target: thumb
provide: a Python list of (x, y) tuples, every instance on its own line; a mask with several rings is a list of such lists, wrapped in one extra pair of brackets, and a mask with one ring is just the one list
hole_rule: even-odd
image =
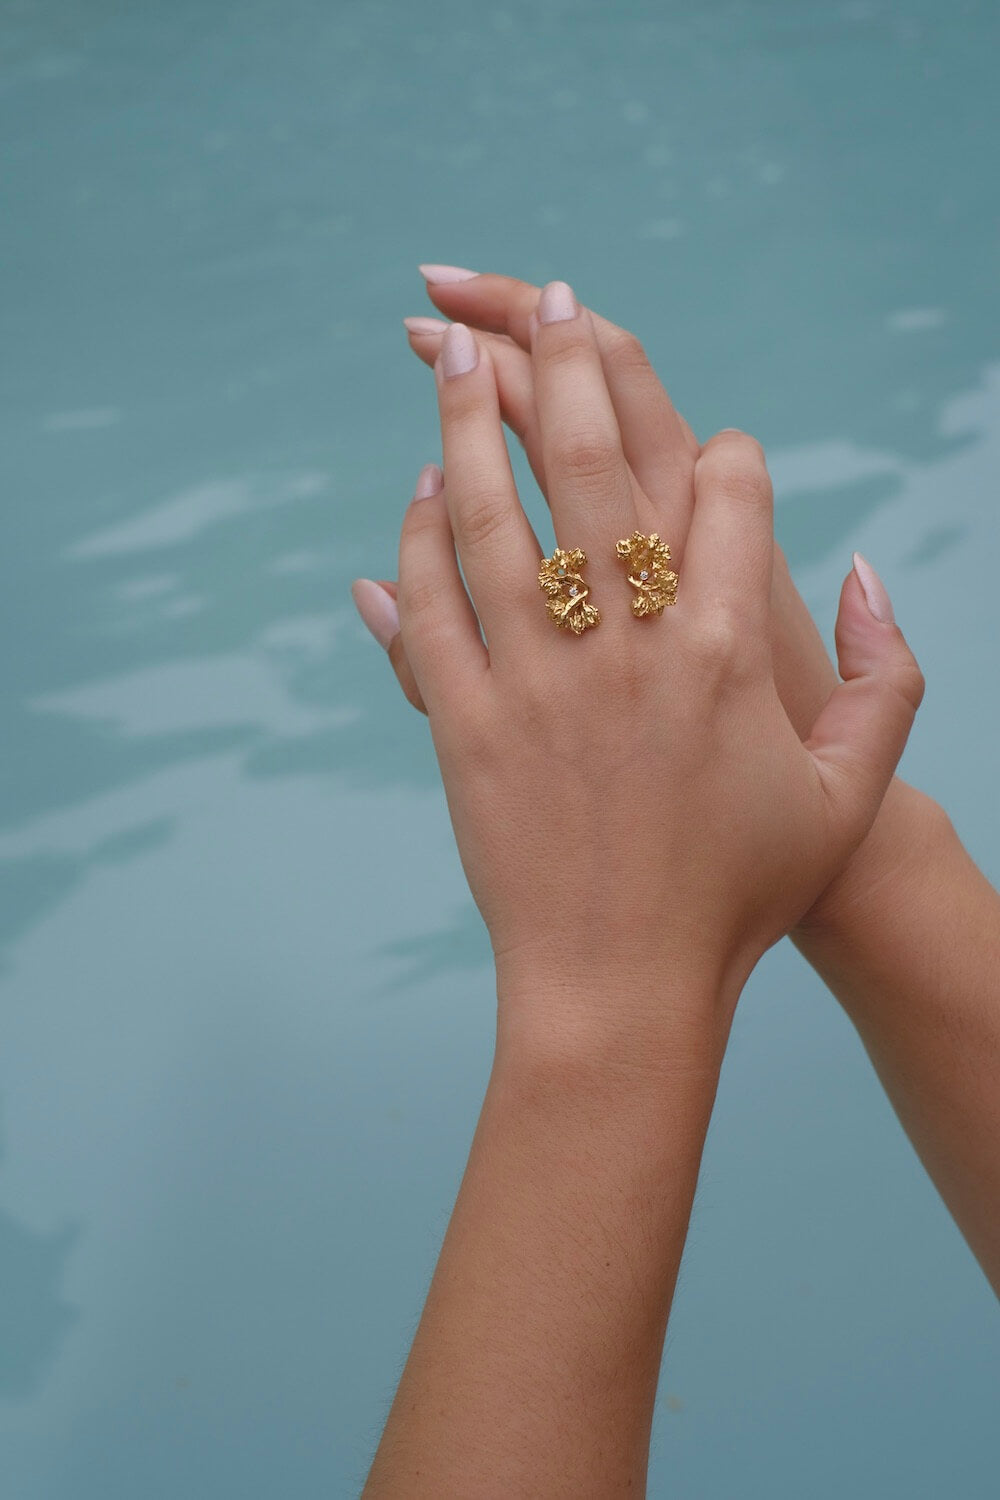
[(875, 818), (903, 750), (924, 690), (924, 677), (895, 620), (889, 596), (877, 574), (860, 554), (854, 553), (854, 566), (842, 588), (835, 633), (841, 684), (834, 689), (815, 722), (806, 747), (814, 755), (832, 803), (857, 843), (864, 837)]

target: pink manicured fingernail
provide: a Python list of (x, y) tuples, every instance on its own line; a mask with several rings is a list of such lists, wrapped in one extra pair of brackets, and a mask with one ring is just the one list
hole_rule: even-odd
[(399, 613), (396, 603), (388, 593), (372, 580), (358, 579), (352, 585), (352, 597), (362, 621), (381, 646), (387, 650), (391, 641), (400, 629)]
[(423, 467), (419, 474), (413, 498), (417, 500), (428, 498), (440, 492), (443, 487), (443, 473), (440, 467), (432, 462)]
[(548, 284), (542, 290), (537, 309), (538, 323), (547, 324), (570, 320), (576, 317), (578, 312), (578, 305), (571, 287), (565, 282), (554, 281)]
[(416, 335), (435, 335), (443, 333), (450, 325), (444, 320), (423, 316), (411, 316), (403, 319), (404, 325), (409, 333)]
[(887, 591), (879, 576), (861, 554), (854, 552), (853, 557), (853, 566), (863, 591), (870, 612), (875, 619), (882, 623), (895, 624), (894, 611)]
[(478, 362), (478, 350), (474, 336), (466, 326), (455, 322), (449, 326), (443, 338), (441, 355), (443, 375), (447, 378), (453, 378), (469, 372), (475, 368)]
[(477, 277), (480, 273), (464, 268), (446, 265), (434, 264), (423, 264), (418, 267), (421, 274), (428, 283), (433, 285), (458, 283)]

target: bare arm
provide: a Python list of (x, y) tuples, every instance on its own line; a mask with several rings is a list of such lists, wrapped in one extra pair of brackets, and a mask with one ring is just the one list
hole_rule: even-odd
[[(1000, 1294), (1000, 897), (970, 860), (940, 807), (896, 780), (872, 831), (847, 868), (793, 932), (793, 939), (840, 1000), (861, 1036), (902, 1123), (991, 1282)], [(527, 345), (538, 289), (508, 278), (487, 275), (459, 281), (429, 281), (429, 293), (442, 312), (489, 330), (505, 419), (522, 441), (541, 486), (546, 489), (544, 458), (539, 445)], [(652, 488), (691, 475), (699, 448), (631, 336), (601, 319), (594, 320), (630, 466)], [(791, 722), (804, 737), (838, 678), (818, 632), (776, 549), (771, 624), (775, 680)], [(418, 320), (409, 337), (416, 354), (429, 363), (436, 357), (442, 335)], [(400, 638), (389, 629), (382, 632), (405, 690), (419, 708)]]
[[(599, 1500), (644, 1494), (652, 1414), (668, 1312), (683, 1246), (721, 1055), (708, 1030), (686, 1027), (673, 1059), (662, 1058), (650, 1066), (610, 1065), (615, 1041), (595, 1036), (568, 1047), (549, 1036), (515, 1042), (499, 1051), (463, 1181), (417, 1333), (365, 1492), (365, 1500), (465, 1497), (561, 1497)], [(613, 1013), (628, 998), (609, 989), (601, 1001)], [(530, 1002), (545, 1013), (544, 975)]]
[[(857, 571), (847, 575), (839, 611), (842, 676), (816, 718), (809, 747), (800, 741), (776, 693), (768, 637), (773, 548), (770, 483), (760, 446), (740, 433), (719, 434), (699, 455), (691, 488), (650, 495), (630, 476), (590, 317), (562, 283), (546, 289), (530, 344), (538, 423), (559, 547), (544, 561), (516, 493), (501, 427), (501, 405), (490, 347), (461, 326), (450, 329), (435, 367), (446, 473), (428, 465), (403, 522), (398, 596), (403, 648), (428, 715), (464, 869), (491, 936), (497, 964), (497, 1057), (468, 1167), (417, 1336), (368, 1483), (367, 1500), (642, 1495), (661, 1345), (725, 1040), (740, 989), (755, 962), (843, 867), (877, 813), (923, 691), (922, 677), (899, 631), (873, 614)], [(639, 621), (615, 539), (674, 532), (689, 512), (678, 607)], [(544, 603), (580, 567), (600, 607), (574, 635)]]
[(849, 869), (794, 934), (796, 944), (834, 992), (855, 1025), (904, 1128), (995, 1290), (1000, 1296), (1000, 897), (969, 857), (946, 815), (932, 800), (897, 781), (886, 800), (875, 829)]

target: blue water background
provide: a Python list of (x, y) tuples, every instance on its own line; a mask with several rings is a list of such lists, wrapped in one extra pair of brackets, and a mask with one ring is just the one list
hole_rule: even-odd
[[(398, 521), (420, 465), (439, 454), (431, 382), (404, 344), (400, 317), (429, 310), (415, 266), (428, 259), (572, 282), (583, 299), (638, 332), (697, 431), (742, 424), (766, 442), (778, 490), (778, 529), (807, 600), (827, 629), (854, 546), (880, 569), (930, 682), (906, 773), (944, 802), (982, 866), (1000, 879), (997, 682), (1000, 434), (998, 7), (992, 3), (643, 3), (356, 0), (7, 0), (0, 6), (2, 614), (0, 793), (0, 1491), (4, 1500), (256, 1500), (356, 1494), (386, 1411), (455, 1192), (489, 1065), (494, 1011), (488, 948), (458, 867), (425, 723), (408, 708), (348, 601), (354, 575), (393, 576)], [(999, 1327), (993, 1297), (896, 1124), (849, 1023), (787, 943), (761, 963), (738, 1013), (672, 1323), (656, 1424), (651, 1496), (903, 1500), (996, 1496)]]

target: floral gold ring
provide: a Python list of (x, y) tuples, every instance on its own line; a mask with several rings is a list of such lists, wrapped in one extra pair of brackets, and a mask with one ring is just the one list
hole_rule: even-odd
[(586, 552), (578, 548), (569, 550), (556, 548), (551, 557), (541, 559), (537, 583), (546, 596), (546, 611), (549, 619), (560, 629), (567, 629), (577, 636), (600, 623), (600, 611), (589, 602), (589, 588), (580, 571), (587, 563)]
[(619, 540), (616, 545), (616, 554), (627, 566), (629, 583), (635, 591), (631, 601), (632, 614), (638, 618), (662, 614), (663, 609), (676, 603), (678, 575), (668, 567), (672, 556), (669, 547), (656, 533), (645, 535), (637, 531), (629, 537)]

